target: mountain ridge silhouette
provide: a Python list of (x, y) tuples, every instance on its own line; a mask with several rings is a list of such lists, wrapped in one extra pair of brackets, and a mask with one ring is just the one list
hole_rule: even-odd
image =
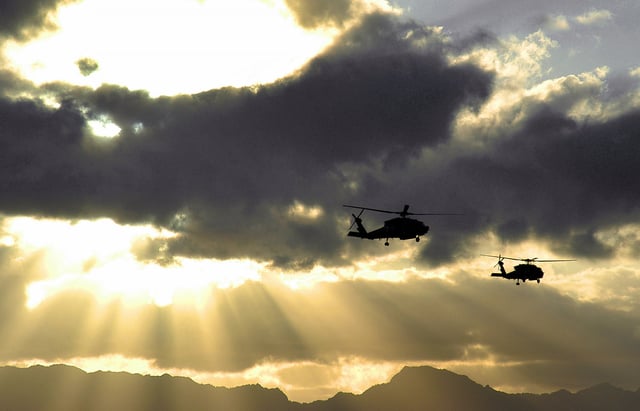
[(361, 411), (467, 410), (480, 411), (497, 409), (527, 411), (566, 410), (598, 411), (603, 410), (640, 410), (640, 389), (633, 391), (624, 390), (607, 383), (599, 384), (574, 393), (564, 390), (543, 394), (508, 394), (477, 383), (466, 376), (428, 366), (405, 367), (388, 382), (372, 386), (360, 394), (340, 392), (328, 399), (304, 403), (292, 402), (279, 388), (264, 388), (259, 383), (230, 388), (201, 384), (185, 377), (176, 377), (165, 374), (161, 376), (151, 376), (121, 372), (100, 371), (89, 373), (68, 365), (34, 366), (28, 368), (0, 367), (0, 409), (62, 411), (101, 410), (142, 411), (205, 410), (246, 411), (268, 410), (279, 411), (333, 411), (338, 410)]

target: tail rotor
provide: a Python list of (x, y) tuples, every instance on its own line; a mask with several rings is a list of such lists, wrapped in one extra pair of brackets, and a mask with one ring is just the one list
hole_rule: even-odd
[(359, 215), (352, 214), (352, 215), (354, 219), (350, 226), (348, 232), (349, 230), (350, 232), (354, 225), (358, 224), (358, 225), (362, 223), (362, 219), (360, 217), (363, 213), (365, 210), (363, 209), (362, 208), (358, 214)]
[(494, 268), (498, 266), (502, 266), (505, 258), (509, 258), (510, 257), (505, 257), (500, 254), (497, 256), (493, 255), (481, 254), (483, 256), (499, 258), (498, 259), (497, 263), (492, 266), (492, 268)]

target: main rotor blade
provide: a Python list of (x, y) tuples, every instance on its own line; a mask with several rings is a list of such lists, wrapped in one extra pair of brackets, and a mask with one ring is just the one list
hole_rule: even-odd
[(405, 211), (409, 207), (407, 206), (401, 211), (395, 211), (378, 209), (352, 205), (348, 205), (344, 204), (343, 207), (353, 208), (358, 209), (367, 210), (384, 213), (393, 214), (397, 214), (402, 216), (411, 215), (464, 215), (460, 213), (416, 213)]
[(460, 215), (465, 215), (462, 213), (417, 213), (407, 212), (406, 215), (422, 215), (441, 216), (447, 216), (447, 215), (451, 216), (455, 215), (459, 216)]
[(533, 258), (515, 258), (498, 255), (499, 256), (493, 255), (480, 254), (483, 256), (492, 257), (513, 260), (518, 261), (522, 261), (530, 263), (537, 262), (555, 262), (572, 261), (576, 261), (578, 260), (572, 259), (538, 259), (537, 257)]
[(532, 259), (513, 258), (500, 255), (492, 255), (480, 254), (483, 256), (492, 257), (501, 259), (505, 259), (519, 261), (523, 261), (530, 260)]
[(520, 259), (520, 261), (523, 261), (529, 263), (551, 262), (558, 262), (577, 261), (574, 259), (539, 259), (536, 257), (532, 258), (528, 258)]
[(480, 254), (483, 256), (492, 257), (502, 259), (519, 260), (521, 259), (507, 257), (500, 255), (494, 255)]
[(399, 214), (400, 212), (391, 211), (365, 207), (350, 205), (343, 205), (343, 207), (353, 208), (357, 209), (374, 211), (378, 212), (394, 214)]

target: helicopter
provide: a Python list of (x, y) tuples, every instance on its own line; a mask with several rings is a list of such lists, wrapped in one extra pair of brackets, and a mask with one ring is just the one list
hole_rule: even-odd
[[(532, 281), (535, 280), (539, 283), (544, 274), (541, 268), (532, 263), (547, 262), (556, 262), (577, 261), (570, 259), (538, 259), (537, 257), (533, 258), (514, 258), (497, 255), (499, 256), (482, 254), (483, 256), (499, 258), (497, 264), (500, 269), (500, 273), (492, 273), (491, 277), (502, 277), (506, 279), (516, 279), (516, 285), (520, 284), (521, 279), (523, 283), (528, 280)], [(514, 271), (507, 273), (504, 268), (504, 259), (506, 259), (525, 262), (526, 263), (514, 266)]]
[[(436, 213), (414, 213), (408, 211), (410, 205), (404, 205), (403, 211), (393, 211), (350, 205), (343, 205), (343, 207), (360, 209), (358, 215), (352, 214), (354, 220), (349, 229), (348, 236), (372, 240), (386, 238), (384, 246), (389, 246), (389, 238), (397, 238), (401, 240), (413, 239), (417, 242), (421, 241), (419, 237), (424, 235), (429, 231), (429, 227), (419, 220), (406, 217), (410, 215), (460, 215), (458, 214)], [(362, 223), (361, 216), (365, 210), (393, 214), (397, 214), (401, 217), (396, 217), (385, 221), (383, 227), (371, 231), (367, 231)], [(350, 231), (355, 224), (358, 231)]]

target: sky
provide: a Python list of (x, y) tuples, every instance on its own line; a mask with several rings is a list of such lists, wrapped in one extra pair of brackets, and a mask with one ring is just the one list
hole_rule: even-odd
[[(631, 1), (454, 0), (450, 1), (321, 0), (21, 0), (0, 3), (0, 365), (71, 364), (88, 371), (114, 370), (156, 375), (168, 373), (223, 387), (256, 383), (281, 389), (294, 401), (325, 399), (340, 391), (356, 393), (389, 379), (405, 365), (428, 365), (448, 369), (507, 392), (548, 392), (563, 388), (576, 391), (605, 381), (630, 390), (640, 389), (640, 179), (640, 65), (636, 48), (640, 5)], [(343, 203), (385, 209), (462, 215), (420, 217), (432, 229), (420, 242), (391, 240), (392, 244), (346, 237), (352, 218)], [(546, 274), (541, 283), (520, 284), (490, 276), (496, 261), (481, 254), (577, 261), (540, 264)], [(368, 229), (380, 227), (388, 215), (367, 211), (361, 216)]]

